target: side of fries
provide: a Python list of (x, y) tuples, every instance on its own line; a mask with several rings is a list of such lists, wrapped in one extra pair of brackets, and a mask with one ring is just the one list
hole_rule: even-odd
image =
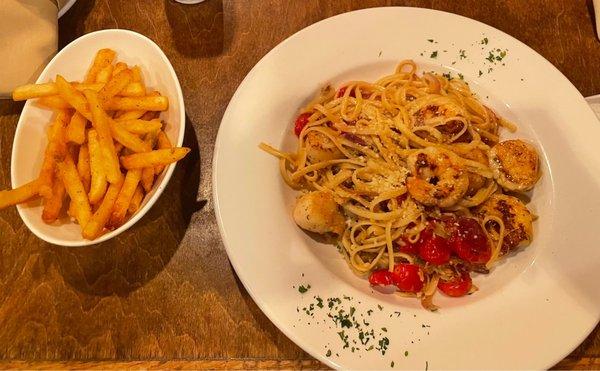
[(48, 142), (38, 178), (15, 189), (0, 191), (0, 209), (39, 198), (43, 200), (42, 220), (49, 224), (67, 215), (81, 226), (83, 237), (90, 240), (96, 239), (108, 230), (118, 228), (139, 210), (146, 194), (152, 190), (156, 178), (168, 164), (178, 161), (187, 155), (189, 148), (173, 146), (164, 131), (165, 124), (158, 117), (159, 112), (168, 110), (169, 104), (168, 98), (155, 91), (147, 91), (139, 66), (129, 66), (122, 62), (116, 62), (116, 53), (110, 49), (102, 49), (97, 52), (91, 67), (82, 82), (69, 81), (57, 74), (55, 81), (39, 84), (29, 84), (16, 88), (13, 93), (14, 101), (36, 99), (38, 104), (53, 111), (54, 117), (47, 132)]

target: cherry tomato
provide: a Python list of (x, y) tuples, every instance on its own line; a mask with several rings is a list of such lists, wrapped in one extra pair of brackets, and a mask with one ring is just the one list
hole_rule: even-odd
[(455, 222), (450, 224), (452, 231), (449, 241), (450, 247), (458, 257), (468, 262), (476, 264), (483, 264), (488, 262), (491, 256), (491, 248), (486, 235), (483, 229), (475, 218), (460, 217)]
[(403, 263), (399, 263), (394, 268), (394, 283), (400, 291), (405, 292), (418, 292), (422, 290), (423, 286), (423, 274), (421, 273), (421, 269), (418, 265)]
[(400, 291), (407, 292), (418, 292), (422, 290), (423, 286), (423, 275), (421, 272), (421, 268), (417, 265), (405, 263), (395, 265), (393, 273), (386, 269), (374, 270), (369, 277), (370, 284), (374, 286), (382, 286), (395, 285)]
[(430, 229), (426, 229), (421, 232), (420, 238), (417, 243), (419, 251), (419, 256), (424, 260), (435, 265), (441, 265), (446, 263), (449, 261), (451, 252), (446, 239), (437, 235)]
[[(340, 97), (344, 96), (345, 93), (347, 89), (347, 86), (342, 86), (338, 91), (336, 95), (336, 98), (340, 98)], [(355, 97), (355, 93), (353, 89), (349, 94), (350, 97)]]
[(414, 255), (418, 255), (419, 251), (419, 249), (416, 243), (413, 243), (409, 242), (407, 238), (403, 237), (401, 237), (402, 241), (404, 242), (404, 246), (399, 246), (399, 251), (403, 253)]
[(439, 280), (438, 284), (438, 288), (445, 294), (452, 297), (458, 297), (466, 295), (470, 290), (472, 286), (472, 280), (468, 272), (462, 272), (460, 276), (450, 281)]
[(295, 131), (296, 136), (299, 136), (302, 131), (307, 124), (309, 119), (312, 114), (311, 112), (305, 112), (307, 113), (303, 113), (298, 116), (295, 122), (294, 133)]
[(369, 283), (374, 286), (385, 286), (390, 285), (394, 283), (394, 278), (393, 280), (394, 273), (393, 273), (386, 269), (381, 269), (372, 272), (369, 277)]

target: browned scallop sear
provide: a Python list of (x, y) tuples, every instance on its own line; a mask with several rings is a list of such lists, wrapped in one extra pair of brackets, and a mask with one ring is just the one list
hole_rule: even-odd
[(304, 195), (297, 199), (293, 213), (293, 217), (298, 226), (309, 231), (322, 234), (329, 233), (342, 234), (345, 228), (345, 219), (331, 193), (324, 191), (314, 191)]
[(525, 205), (516, 197), (500, 194), (493, 195), (475, 210), (475, 214), (479, 216), (482, 220), (487, 216), (494, 216), (501, 219), (505, 228), (505, 233), (502, 248), (503, 253), (521, 246), (526, 246), (531, 242), (533, 235), (533, 226), (532, 228), (533, 217), (531, 213)]
[(326, 135), (316, 131), (312, 131), (307, 134), (305, 139), (306, 143), (307, 158), (310, 163), (315, 163), (343, 158), (344, 156), (342, 152), (338, 148)]
[(540, 176), (539, 165), (539, 156), (536, 149), (531, 145), (521, 140), (507, 140), (497, 144), (491, 149), (490, 154), (489, 163), (494, 172), (494, 176), (498, 184), (507, 190), (514, 191), (527, 191), (533, 188)]

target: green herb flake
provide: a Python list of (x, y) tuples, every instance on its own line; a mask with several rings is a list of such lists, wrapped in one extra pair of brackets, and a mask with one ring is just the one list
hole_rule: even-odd
[(390, 367), (393, 368), (395, 363), (394, 362), (393, 360), (390, 364)]
[(460, 49), (459, 52), (459, 57), (462, 61), (462, 59), (466, 59), (467, 58), (466, 51), (464, 49)]
[(381, 329), (383, 332), (387, 332), (387, 328), (386, 327), (382, 327)]
[(329, 348), (326, 354), (327, 357), (330, 357), (332, 354), (331, 350)]
[(439, 51), (435, 51), (431, 53), (430, 58), (433, 58), (431, 59), (437, 58), (438, 52)]
[(464, 80), (464, 78), (463, 74), (459, 73), (458, 74), (459, 78), (462, 80)]
[(479, 69), (478, 75), (479, 77), (483, 75), (483, 72), (480, 70)]
[(378, 308), (381, 312), (383, 309), (383, 307), (382, 306), (378, 304)]
[(433, 43), (434, 41), (434, 39), (427, 39), (428, 42)]
[(307, 292), (311, 287), (311, 285), (309, 284), (306, 286), (302, 285), (298, 287), (298, 291), (303, 294)]
[(494, 62), (494, 58), (495, 58), (493, 53), (491, 52), (489, 52), (488, 57), (485, 59), (488, 60), (490, 62)]
[(487, 45), (488, 43), (488, 38), (486, 37), (481, 40), (481, 44)]
[(323, 303), (323, 299), (319, 297), (316, 297), (317, 303), (317, 307), (322, 308), (324, 307)]
[(406, 358), (409, 354), (409, 352), (407, 351), (406, 352), (405, 350), (404, 355)]

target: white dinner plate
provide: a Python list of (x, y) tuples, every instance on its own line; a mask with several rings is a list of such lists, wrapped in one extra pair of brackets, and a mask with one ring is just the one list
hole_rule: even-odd
[[(232, 265), (255, 302), (277, 327), (304, 350), (331, 367), (347, 368), (460, 369), (529, 369), (550, 367), (570, 353), (593, 329), (600, 317), (598, 222), (600, 214), (600, 124), (579, 92), (556, 68), (529, 47), (501, 31), (468, 18), (432, 10), (396, 7), (363, 10), (332, 17), (298, 32), (268, 53), (251, 71), (235, 93), (222, 120), (214, 155), (213, 185), (216, 212), (220, 230)], [(366, 280), (353, 275), (334, 246), (317, 243), (298, 228), (290, 216), (296, 194), (282, 182), (276, 159), (258, 149), (260, 141), (290, 150), (294, 148), (293, 122), (300, 108), (326, 83), (340, 84), (351, 79), (372, 80), (392, 72), (398, 61), (411, 57), (421, 69), (461, 75), (485, 103), (520, 127), (514, 135), (534, 142), (541, 151), (543, 175), (533, 193), (530, 207), (540, 217), (535, 223), (534, 243), (497, 266), (491, 273), (473, 278), (480, 291), (457, 300), (437, 294), (434, 299), (441, 309), (434, 313), (423, 310), (417, 300), (373, 291)], [(351, 311), (363, 332), (373, 330), (374, 339), (363, 346), (358, 329), (342, 327), (327, 316)], [(327, 298), (340, 298), (330, 310)], [(303, 295), (297, 288), (311, 286)], [(323, 309), (315, 296), (324, 300)]]

